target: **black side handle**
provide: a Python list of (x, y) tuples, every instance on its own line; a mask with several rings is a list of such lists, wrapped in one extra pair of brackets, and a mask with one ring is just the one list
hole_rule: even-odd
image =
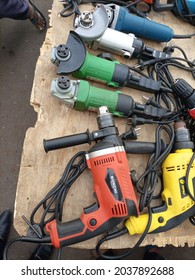
[[(147, 142), (137, 141), (133, 141), (123, 140), (124, 148), (127, 154), (151, 154), (155, 152), (156, 147), (156, 143), (154, 142)], [(162, 151), (164, 151), (167, 145), (166, 145), (162, 139), (161, 138), (161, 143)]]
[(54, 150), (70, 147), (78, 145), (87, 143), (90, 144), (91, 142), (91, 137), (89, 131), (87, 130), (86, 132), (72, 135), (61, 137), (51, 139), (47, 140), (45, 139), (43, 140), (43, 144), (45, 152), (48, 152)]

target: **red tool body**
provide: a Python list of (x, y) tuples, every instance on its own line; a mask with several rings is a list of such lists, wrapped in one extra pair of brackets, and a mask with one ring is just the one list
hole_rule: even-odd
[(130, 176), (129, 164), (126, 155), (122, 140), (118, 135), (118, 131), (113, 124), (113, 120), (111, 114), (103, 112), (100, 116), (99, 123), (100, 130), (94, 133), (101, 135), (101, 141), (95, 144), (86, 154), (87, 166), (91, 170), (94, 182), (94, 189), (96, 198), (96, 202), (92, 205), (84, 209), (83, 213), (81, 214), (80, 218), (64, 223), (54, 220), (50, 222), (46, 225), (46, 230), (50, 235), (52, 244), (57, 248), (77, 243), (91, 238), (106, 232), (126, 219), (128, 216), (133, 215), (138, 216), (138, 207), (137, 200)]

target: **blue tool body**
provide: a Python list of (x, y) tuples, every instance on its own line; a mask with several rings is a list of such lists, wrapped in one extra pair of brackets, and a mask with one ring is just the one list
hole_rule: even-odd
[(189, 24), (195, 25), (195, 0), (167, 0), (167, 3), (161, 3), (161, 1), (159, 0), (153, 0), (153, 10), (156, 12), (172, 11), (175, 16), (179, 16), (181, 18), (185, 21), (191, 23)]
[(142, 37), (153, 40), (154, 41), (163, 42), (167, 42), (171, 40), (173, 38), (174, 34), (173, 30), (168, 26), (164, 25), (148, 19), (133, 15), (133, 14), (129, 13), (127, 9), (123, 7), (119, 7), (118, 17), (115, 26), (112, 26), (113, 29), (126, 33), (132, 33), (136, 35), (138, 37)]
[[(195, 12), (195, 0), (187, 0), (186, 3), (187, 6), (191, 14), (194, 14)], [(177, 4), (179, 11), (181, 14), (185, 14), (186, 13), (185, 10), (183, 3), (183, 1), (181, 0), (177, 0)], [(176, 8), (173, 8), (173, 11), (176, 11)]]

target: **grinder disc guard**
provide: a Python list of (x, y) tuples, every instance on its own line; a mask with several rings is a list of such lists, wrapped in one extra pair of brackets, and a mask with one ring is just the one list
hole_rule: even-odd
[(105, 31), (108, 26), (109, 22), (109, 16), (107, 10), (104, 5), (97, 5), (95, 11), (93, 12), (85, 12), (80, 15), (76, 17), (74, 25), (75, 27), (75, 32), (80, 35), (85, 42), (91, 42), (101, 37)]
[(84, 62), (86, 57), (86, 48), (83, 41), (82, 40), (78, 34), (73, 31), (70, 31), (65, 47), (69, 50), (70, 54), (68, 59), (66, 60), (60, 60), (59, 66), (57, 72), (57, 74), (70, 74), (80, 69)]

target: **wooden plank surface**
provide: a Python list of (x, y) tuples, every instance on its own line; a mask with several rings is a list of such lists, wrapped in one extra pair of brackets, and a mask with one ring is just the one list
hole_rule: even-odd
[[(54, 1), (51, 12), (50, 23), (50, 27), (47, 32), (36, 67), (30, 103), (37, 113), (37, 121), (34, 127), (31, 127), (27, 130), (24, 142), (16, 195), (14, 224), (15, 228), (20, 235), (26, 235), (27, 226), (21, 217), (23, 214), (28, 218), (36, 205), (58, 181), (62, 174), (66, 165), (71, 157), (77, 152), (81, 150), (87, 151), (90, 147), (86, 144), (81, 146), (45, 153), (43, 146), (43, 139), (48, 139), (83, 132), (87, 129), (92, 131), (97, 129), (96, 116), (96, 112), (76, 112), (50, 95), (50, 88), (52, 79), (56, 77), (56, 68), (50, 61), (51, 50), (53, 46), (66, 42), (70, 30), (73, 30), (73, 17), (63, 18), (58, 15), (62, 8), (62, 4), (58, 1)], [(84, 208), (90, 205), (94, 202), (93, 193), (93, 181), (90, 173), (87, 169), (74, 184), (68, 194), (64, 207), (64, 221), (72, 220), (79, 217)], [(175, 246), (183, 246), (186, 244), (191, 247), (195, 245), (195, 240), (194, 229), (187, 220), (186, 222), (174, 229), (163, 233), (147, 235), (141, 246), (153, 243), (161, 247), (171, 243)], [(155, 20), (164, 24), (169, 24), (177, 34), (194, 33), (194, 27), (173, 16), (170, 12), (164, 12), (160, 14), (151, 11), (150, 18)], [(106, 242), (104, 248), (120, 248), (133, 247), (140, 236), (132, 236), (126, 235), (112, 241)], [(130, 169), (135, 169), (139, 176), (144, 171), (147, 155), (128, 155)], [(195, 58), (195, 38), (182, 40), (172, 40), (171, 44), (179, 45), (184, 49), (191, 60)], [(150, 125), (141, 126), (141, 134), (138, 140), (143, 141), (154, 141), (154, 127)], [(151, 94), (122, 87), (121, 91), (132, 96), (137, 102), (143, 102), (142, 95), (149, 96)], [(189, 73), (183, 71), (175, 70), (174, 75), (175, 78), (185, 78), (195, 89), (195, 84)], [(100, 236), (72, 246), (82, 248), (94, 248)], [(126, 127), (126, 120), (119, 118), (115, 120), (120, 132), (124, 131)], [(146, 44), (154, 47), (160, 50), (167, 44), (163, 43), (156, 43), (143, 39)], [(117, 60), (133, 66), (137, 61), (134, 60), (124, 61), (119, 57), (115, 56)], [(83, 11), (92, 9), (91, 4), (79, 7)], [(99, 87), (104, 87), (103, 85), (92, 82), (90, 83)], [(90, 53), (100, 53), (101, 51), (94, 52), (90, 51)]]

